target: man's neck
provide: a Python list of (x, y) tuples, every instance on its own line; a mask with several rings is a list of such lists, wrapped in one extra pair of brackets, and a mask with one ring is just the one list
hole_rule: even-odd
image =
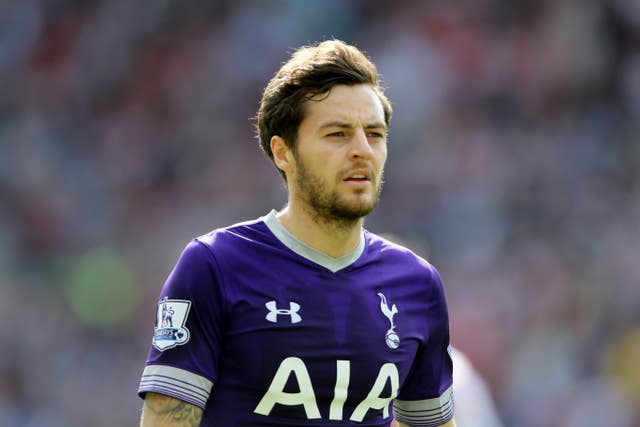
[(339, 258), (353, 251), (359, 245), (362, 234), (363, 218), (353, 221), (344, 221), (323, 217), (307, 209), (289, 204), (276, 215), (281, 224), (298, 239), (314, 249), (334, 258)]

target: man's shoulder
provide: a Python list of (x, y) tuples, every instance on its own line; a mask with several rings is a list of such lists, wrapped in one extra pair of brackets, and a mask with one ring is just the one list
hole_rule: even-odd
[(415, 264), (430, 269), (434, 267), (430, 262), (426, 260), (424, 256), (418, 253), (413, 249), (408, 247), (406, 243), (396, 236), (383, 234), (378, 234), (365, 230), (367, 240), (370, 249), (386, 259), (392, 259), (395, 261), (401, 261)]
[(408, 293), (421, 302), (431, 301), (435, 298), (440, 299), (443, 295), (443, 284), (439, 273), (435, 266), (421, 255), (420, 248), (416, 251), (409, 247), (416, 245), (404, 243), (406, 240), (394, 235), (382, 235), (366, 232), (366, 237), (368, 241), (368, 261), (372, 271), (383, 279), (391, 277), (401, 284), (410, 287), (413, 291)]
[(218, 250), (224, 249), (245, 243), (259, 241), (269, 238), (268, 229), (264, 222), (263, 218), (259, 218), (251, 220), (240, 222), (227, 226), (214, 229), (207, 233), (196, 237), (193, 240), (211, 249)]

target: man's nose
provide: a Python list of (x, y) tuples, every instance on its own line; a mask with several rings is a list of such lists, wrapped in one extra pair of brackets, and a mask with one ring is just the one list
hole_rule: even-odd
[(370, 155), (372, 150), (366, 133), (363, 128), (357, 128), (354, 133), (352, 138), (351, 145), (350, 155), (353, 157), (365, 157)]

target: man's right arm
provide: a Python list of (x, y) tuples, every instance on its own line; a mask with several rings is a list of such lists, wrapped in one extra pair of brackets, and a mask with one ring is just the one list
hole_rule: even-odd
[(203, 409), (175, 398), (151, 392), (147, 392), (145, 396), (140, 427), (199, 427), (202, 419)]

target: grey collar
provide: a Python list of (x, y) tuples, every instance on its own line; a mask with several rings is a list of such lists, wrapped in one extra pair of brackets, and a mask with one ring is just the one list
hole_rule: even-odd
[(273, 234), (287, 247), (297, 254), (329, 270), (334, 273), (354, 263), (362, 254), (365, 248), (365, 244), (364, 231), (362, 231), (360, 242), (354, 250), (344, 256), (337, 258), (332, 257), (309, 246), (296, 237), (277, 219), (275, 210), (270, 211), (272, 212), (261, 218)]

